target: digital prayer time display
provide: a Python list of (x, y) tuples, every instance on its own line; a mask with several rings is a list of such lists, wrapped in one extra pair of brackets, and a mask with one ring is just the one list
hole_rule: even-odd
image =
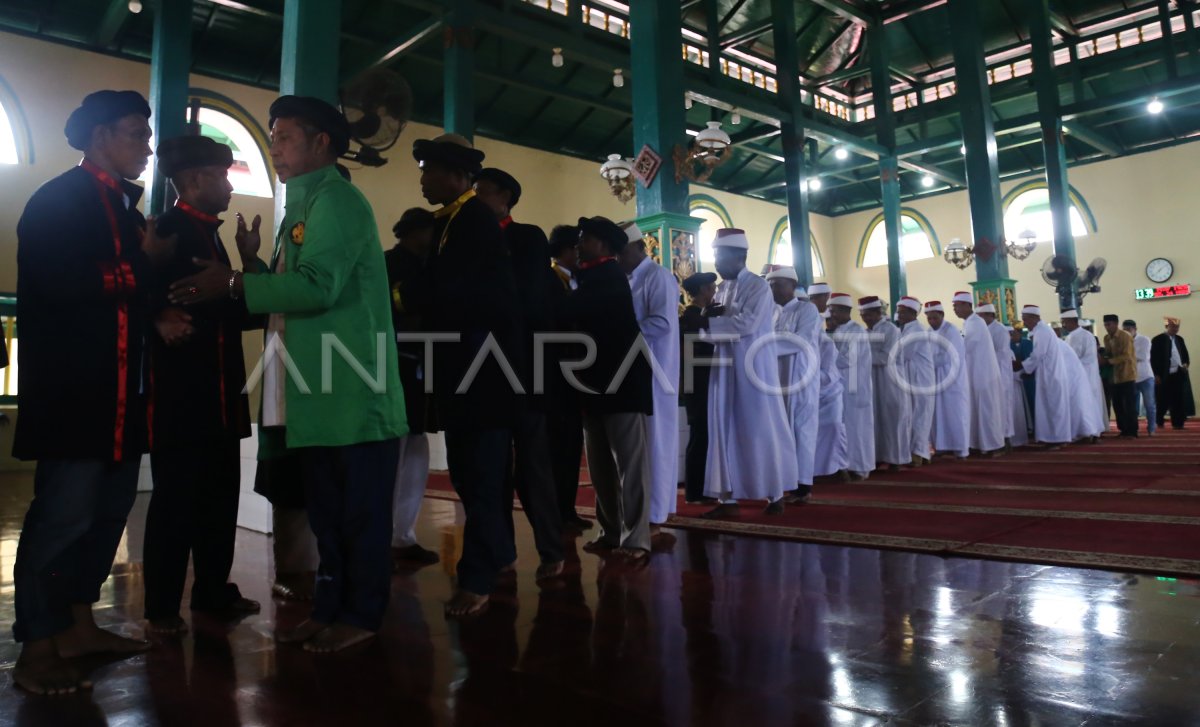
[(1135, 289), (1135, 300), (1153, 300), (1188, 296), (1192, 293), (1190, 284), (1182, 284), (1178, 285)]

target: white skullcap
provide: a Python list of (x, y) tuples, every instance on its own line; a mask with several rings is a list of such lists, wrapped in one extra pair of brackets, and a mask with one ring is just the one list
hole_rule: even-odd
[(749, 250), (749, 243), (744, 231), (736, 228), (724, 228), (718, 230), (713, 243), (713, 247), (726, 247)]
[(1031, 304), (1028, 304), (1022, 307), (1022, 315), (1028, 315), (1041, 316), (1041, 311), (1039, 306)]
[(630, 221), (622, 226), (627, 235), (627, 242), (634, 242), (643, 239), (644, 236), (639, 226), (634, 221)]
[(1060, 313), (1060, 318), (1065, 319), (1079, 319), (1079, 315), (1077, 311), (1073, 309), (1069, 309)]
[(815, 283), (809, 286), (807, 291), (809, 296), (813, 296), (832, 293), (832, 289), (827, 283), (819, 282), (820, 283)]
[(929, 301), (925, 303), (924, 310), (926, 313), (933, 312), (944, 312), (944, 307), (940, 301)]
[(853, 307), (854, 305), (853, 300), (850, 295), (843, 293), (835, 293), (828, 301), (828, 305), (836, 305), (848, 307)]
[(781, 279), (790, 280), (794, 282), (798, 282), (798, 277), (794, 267), (786, 266), (780, 266), (766, 274), (766, 280)]
[(959, 291), (954, 293), (952, 300), (953, 303), (963, 303), (974, 304), (974, 300), (972, 294), (966, 291)]
[(995, 314), (996, 312), (994, 304), (987, 303), (979, 306), (975, 308), (975, 313), (990, 313)]
[(914, 311), (919, 313), (921, 309), (921, 304), (919, 300), (910, 296), (903, 296), (897, 304), (898, 308), (900, 306), (906, 307)]

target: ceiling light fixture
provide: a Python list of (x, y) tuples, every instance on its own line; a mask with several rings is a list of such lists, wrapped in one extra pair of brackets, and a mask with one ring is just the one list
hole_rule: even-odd
[(844, 161), (849, 158), (849, 152), (846, 148), (842, 147), (838, 147), (834, 153), (836, 159)]
[(135, 14), (139, 14), (143, 9), (143, 3), (139, 0), (130, 0), (128, 4), (128, 9), (131, 13)]
[(619, 88), (623, 87), (625, 82), (622, 69), (616, 68), (613, 75), (612, 82), (614, 87)]
[(921, 182), (922, 186), (926, 188), (930, 188), (934, 186), (935, 181), (933, 177), (929, 175), (922, 176)]
[(600, 174), (609, 184), (610, 190), (617, 199), (624, 204), (631, 200), (635, 196), (636, 188), (634, 182), (632, 162), (617, 154), (610, 154), (600, 169)]
[(964, 155), (965, 157), (966, 153), (966, 148), (965, 144), (964, 144), (960, 146), (960, 154)]
[(552, 66), (556, 68), (561, 68), (564, 64), (564, 59), (562, 53), (562, 48), (556, 47), (553, 48), (552, 61)]
[(740, 113), (735, 109), (732, 113), (730, 120), (732, 125), (740, 125), (742, 120)]
[(1147, 105), (1147, 111), (1151, 114), (1156, 115), (1162, 113), (1165, 107), (1162, 101), (1157, 98), (1153, 98)]
[(806, 180), (805, 184), (806, 188), (810, 191), (819, 191), (823, 185), (820, 179), (815, 177)]
[(686, 149), (680, 146), (675, 147), (672, 154), (676, 181), (681, 182), (685, 179), (697, 182), (706, 182), (715, 169), (723, 163), (729, 156), (728, 150), (732, 142), (728, 134), (722, 130), (720, 122), (708, 121), (705, 129), (700, 131)]

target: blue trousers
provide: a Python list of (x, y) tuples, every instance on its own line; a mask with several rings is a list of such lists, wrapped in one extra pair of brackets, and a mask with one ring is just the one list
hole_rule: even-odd
[(1156, 430), (1156, 395), (1154, 378), (1152, 377), (1135, 384), (1135, 405), (1139, 411), (1144, 406), (1147, 423), (1147, 431), (1153, 434)]
[(320, 562), (317, 573), (312, 619), (322, 623), (342, 623), (373, 631), (379, 631), (388, 602), (392, 569), (390, 548), (392, 533), (392, 499), (399, 454), (399, 439), (390, 439), (337, 447), (314, 447), (300, 450), (304, 465), (304, 482), (310, 526), (316, 538)]
[(14, 569), (15, 603), (14, 638), (19, 642), (42, 640), (63, 632), (72, 626), (71, 605), (92, 604), (100, 600), (100, 591), (110, 572), (136, 493), (140, 457), (118, 463), (101, 460), (40, 460), (36, 467), (34, 498), (24, 519)]

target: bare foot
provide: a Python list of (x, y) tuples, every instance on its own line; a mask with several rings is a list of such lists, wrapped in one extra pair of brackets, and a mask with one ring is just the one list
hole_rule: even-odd
[(306, 651), (317, 653), (331, 653), (342, 650), (371, 639), (376, 636), (375, 632), (350, 625), (341, 623), (335, 623), (304, 642), (303, 647)]
[(330, 627), (330, 625), (310, 619), (306, 619), (294, 628), (276, 632), (276, 640), (280, 643), (300, 643), (305, 642), (324, 630)]
[(538, 568), (536, 572), (535, 580), (539, 582), (556, 577), (562, 574), (564, 567), (564, 563), (562, 560), (548, 563), (542, 563)]
[(52, 639), (42, 639), (25, 644), (12, 672), (13, 681), (19, 687), (33, 694), (48, 696), (56, 696), (72, 694), (79, 690), (92, 688), (92, 683), (80, 675), (78, 671), (58, 654)]
[(151, 648), (151, 644), (145, 640), (126, 637), (97, 627), (89, 618), (86, 623), (78, 622), (67, 631), (54, 637), (54, 643), (59, 655), (66, 660), (85, 656), (102, 654), (131, 655), (145, 652)]
[(188, 632), (188, 627), (181, 617), (177, 616), (166, 618), (149, 620), (146, 628), (147, 634), (151, 635), (168, 637), (171, 636), (182, 636)]
[(447, 618), (466, 618), (477, 614), (483, 610), (489, 600), (489, 596), (476, 594), (463, 590), (458, 590), (445, 606), (445, 614)]

